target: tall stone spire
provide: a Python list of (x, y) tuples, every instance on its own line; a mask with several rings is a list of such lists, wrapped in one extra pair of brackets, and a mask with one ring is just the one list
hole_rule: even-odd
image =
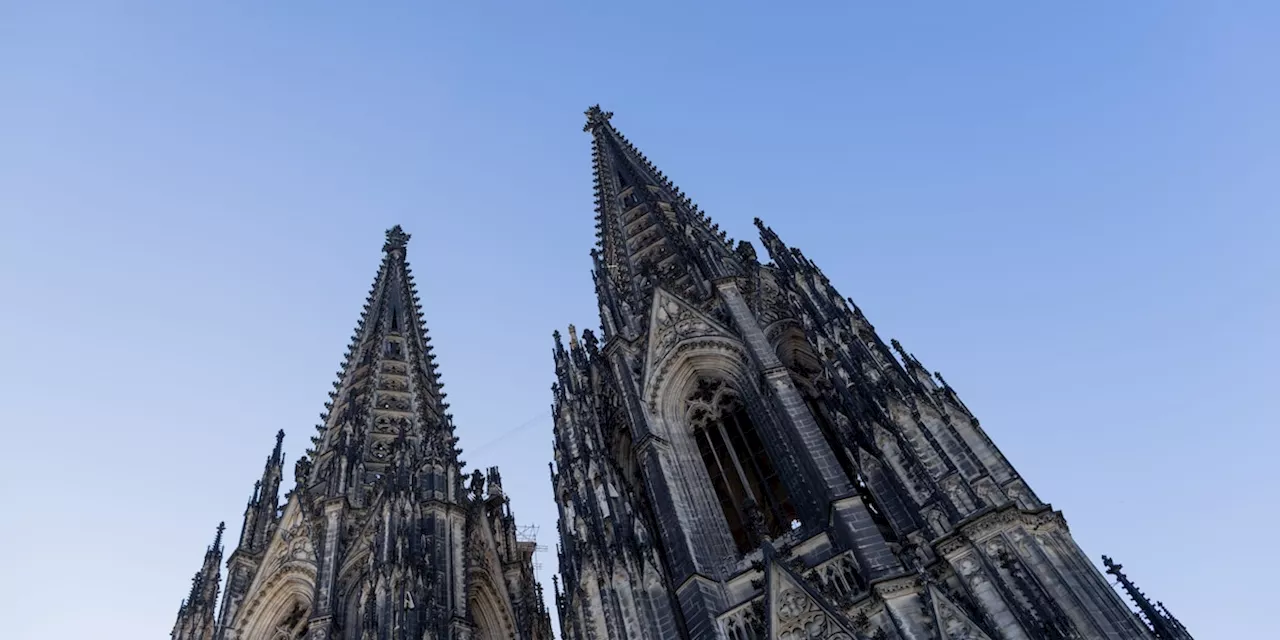
[(277, 434), (275, 447), (246, 509), (244, 532), (228, 563), (229, 577), (215, 636), (181, 640), (398, 640), (492, 638), (549, 640), (552, 631), (534, 573), (535, 541), (517, 539), (518, 528), (502, 490), (497, 467), (488, 470), (489, 494), (484, 494), (485, 475), (476, 473), (469, 488), (465, 485), (453, 428), (406, 257), (409, 235), (397, 225), (386, 232), (380, 265), (311, 449), (294, 464), (297, 483), (279, 506), (278, 493), (284, 466), (283, 431)]
[(953, 389), (896, 341), (883, 340), (856, 304), (840, 295), (817, 266), (757, 219), (771, 262), (762, 263), (749, 243), (734, 247), (612, 126), (610, 112), (589, 108), (586, 129), (592, 135), (598, 242), (592, 258), (604, 337), (598, 343), (590, 334), (555, 345), (553, 485), (559, 506), (561, 586), (556, 597), (564, 635), (570, 639), (811, 637), (1068, 639), (1089, 637), (1148, 640), (1153, 636), (1183, 640), (1180, 626), (1158, 605), (1144, 604), (1152, 628), (1134, 615), (1072, 540), (1063, 516), (1039, 498), (992, 441)]
[(420, 302), (406, 256), (410, 235), (397, 225), (386, 232), (382, 261), (343, 362), (313, 444), (298, 469), (309, 487), (326, 495), (350, 494), (355, 504), (362, 505), (370, 488), (390, 467), (395, 440), (403, 435), (407, 445), (435, 461), (458, 463), (455, 433), (422, 314)]
[(592, 253), (606, 339), (617, 333), (638, 334), (657, 284), (693, 302), (712, 296), (714, 279), (744, 273), (730, 241), (685, 195), (611, 124), (612, 114), (595, 105), (586, 111), (587, 122), (583, 129), (591, 134), (595, 192), (597, 247)]
[(281, 518), (279, 503), (279, 489), (283, 479), (284, 463), (283, 441), (285, 433), (280, 429), (276, 434), (274, 449), (266, 460), (261, 478), (254, 483), (253, 491), (245, 509), (239, 542), (227, 561), (228, 573), (228, 582), (224, 591), (223, 605), (219, 612), (219, 628), (234, 616), (249, 585), (249, 580), (262, 560), (269, 544), (275, 535)]
[(225, 529), (225, 523), (219, 523), (213, 544), (208, 547), (200, 570), (193, 577), (190, 593), (181, 606), (171, 636), (171, 640), (214, 640), (215, 624), (215, 613), (219, 588), (222, 553), (222, 536)]
[(254, 552), (261, 552), (272, 535), (278, 516), (279, 489), (283, 476), (284, 453), (282, 449), (285, 432), (280, 429), (276, 435), (275, 447), (266, 461), (261, 479), (255, 483), (254, 491), (246, 507), (239, 545), (239, 549)]

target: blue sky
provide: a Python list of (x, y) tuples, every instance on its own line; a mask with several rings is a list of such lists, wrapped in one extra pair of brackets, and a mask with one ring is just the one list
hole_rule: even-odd
[[(756, 215), (821, 265), (842, 293), (855, 299), (879, 329), (945, 375), (1039, 494), (1062, 510), (1086, 553), (1112, 555), (1200, 637), (1262, 637), (1279, 566), (1265, 539), (1277, 528), (1276, 433), (1280, 136), (1276, 7), (1268, 3), (900, 3), (768, 4), (596, 3), (247, 3), (0, 3), (0, 329), (7, 339), (0, 388), (5, 463), (0, 468), (0, 613), (9, 639), (165, 637), (218, 521), (227, 520), (232, 538), (278, 428), (291, 461), (304, 449), (378, 263), (383, 230), (398, 222), (414, 235), (409, 252), (469, 465), (500, 465), (519, 522), (542, 526), (539, 541), (554, 550), (555, 512), (549, 489), (551, 330), (597, 323), (587, 253), (593, 241), (589, 142), (581, 111), (598, 101), (617, 114), (613, 122), (735, 238), (753, 240)], [(547, 589), (555, 552), (541, 554)]]

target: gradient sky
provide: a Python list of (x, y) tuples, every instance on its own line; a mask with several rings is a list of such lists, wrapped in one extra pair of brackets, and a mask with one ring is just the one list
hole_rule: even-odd
[(818, 263), (844, 295), (853, 297), (879, 329), (945, 375), (1040, 496), (1062, 510), (1089, 555), (1110, 554), (1201, 638), (1263, 637), (1274, 631), (1276, 469), (1280, 206), (1280, 26), (1275, 3), (1137, 2), (1051, 3), (834, 3), (697, 3), (432, 3), (43, 2), (0, 2), (0, 333), (6, 344), (0, 375), (0, 619), (10, 640), (164, 638), (220, 519), (235, 540), (245, 503), (280, 427), (291, 463), (305, 449), (379, 261), (383, 230), (398, 222), (414, 235), (409, 251), (468, 464), (500, 466), (519, 523), (539, 525), (544, 585), (555, 568), (555, 510), (548, 480), (552, 329), (598, 324), (587, 255), (593, 240), (590, 162), (582, 111), (596, 101), (617, 113), (613, 122), (735, 238), (753, 240), (756, 215)]

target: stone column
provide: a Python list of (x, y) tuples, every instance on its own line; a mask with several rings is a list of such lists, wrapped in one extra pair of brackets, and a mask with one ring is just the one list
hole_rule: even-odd
[[(775, 407), (784, 419), (784, 432), (773, 434), (791, 442), (801, 468), (810, 477), (803, 484), (816, 490), (819, 502), (827, 507), (827, 516), (838, 539), (853, 551), (866, 578), (872, 580), (900, 571), (901, 567), (862, 501), (856, 494), (851, 480), (845, 474), (788, 371), (777, 356), (734, 281), (724, 280), (717, 283), (717, 287), (754, 361), (762, 373)], [(813, 519), (821, 514), (810, 514)]]

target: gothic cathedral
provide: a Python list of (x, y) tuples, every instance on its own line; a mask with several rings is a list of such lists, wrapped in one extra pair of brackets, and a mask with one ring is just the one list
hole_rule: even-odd
[(405, 255), (409, 236), (397, 226), (387, 232), (382, 263), (310, 450), (295, 465), (296, 484), (280, 507), (277, 496), (284, 472), (281, 431), (247, 506), (240, 538), (226, 565), (229, 576), (220, 609), (216, 610), (222, 557), (222, 525), (179, 612), (171, 640), (551, 640), (551, 622), (533, 571), (534, 542), (520, 541), (497, 468), (464, 477), (453, 426)]
[[(554, 438), (551, 477), (559, 510), (559, 574), (554, 598), (565, 640), (713, 639), (718, 640), (1036, 640), (1095, 639), (1192, 640), (1189, 633), (1161, 603), (1149, 600), (1108, 557), (1103, 563), (1138, 609), (1135, 614), (1075, 543), (1061, 514), (1038, 497), (989, 438), (950, 385), (893, 340), (886, 346), (857, 306), (839, 295), (816, 265), (757, 220), (770, 261), (762, 264), (750, 243), (734, 244), (612, 126), (610, 112), (589, 108), (585, 130), (592, 135), (598, 243), (592, 254), (602, 333), (555, 335)], [(285, 467), (281, 431), (248, 503), (219, 605), (224, 526), (220, 525), (175, 622), (171, 640), (550, 640), (553, 629), (533, 567), (534, 542), (521, 541), (496, 467), (466, 475), (406, 257), (409, 236), (397, 226), (386, 233), (382, 262), (311, 447), (295, 464), (295, 487), (278, 500)]]
[(563, 637), (569, 640), (697, 638), (737, 640), (874, 639), (887, 640), (1191, 639), (1188, 631), (1160, 604), (1149, 601), (1108, 558), (1105, 562), (1141, 612), (1135, 615), (1075, 543), (1061, 513), (1042, 501), (991, 441), (950, 385), (895, 342), (886, 346), (857, 305), (841, 297), (814, 263), (757, 220), (770, 261), (762, 264), (749, 242), (734, 244), (622, 135), (598, 106), (588, 110), (585, 130), (592, 135), (598, 243), (592, 254), (602, 334), (569, 332), (567, 348), (556, 333), (552, 478), (560, 515), (560, 578), (555, 595)]

